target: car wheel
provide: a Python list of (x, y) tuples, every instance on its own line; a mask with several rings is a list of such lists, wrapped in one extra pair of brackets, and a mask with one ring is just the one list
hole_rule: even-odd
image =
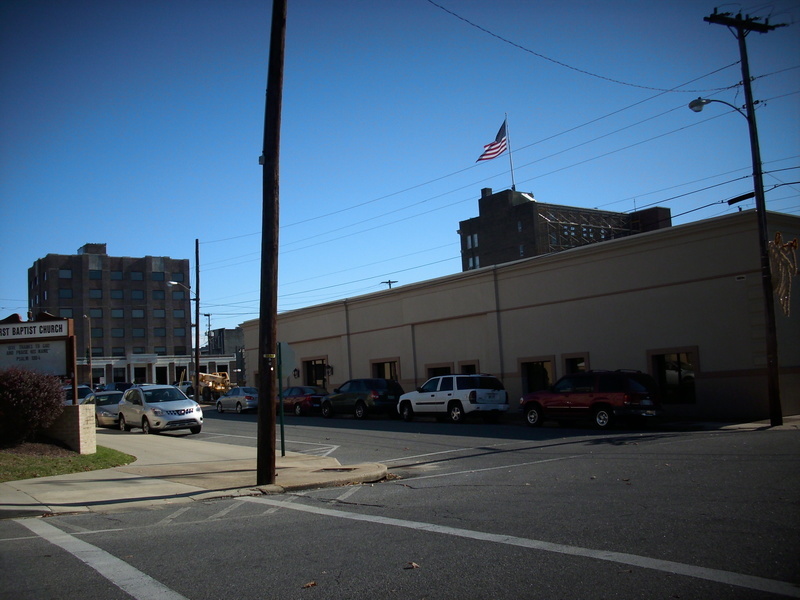
[(202, 426), (194, 426), (196, 427), (191, 427), (190, 430), (191, 434), (198, 434), (201, 432)]
[(367, 415), (367, 410), (366, 405), (360, 401), (356, 403), (354, 416), (358, 419), (364, 419)]
[(608, 407), (602, 406), (595, 409), (593, 413), (594, 424), (596, 428), (603, 429), (607, 429), (611, 425), (613, 418), (611, 410)]
[(294, 407), (294, 414), (297, 416), (301, 416), (302, 414), (302, 407), (298, 402)]
[(240, 403), (238, 401), (235, 409), (237, 414), (240, 414), (242, 411), (242, 407)]
[(400, 415), (404, 422), (409, 422), (413, 421), (414, 415), (413, 408), (410, 402), (404, 402), (401, 406), (400, 411)]
[(324, 418), (331, 418), (333, 414), (332, 405), (328, 402), (326, 402), (322, 404), (321, 409), (321, 413)]
[(122, 431), (126, 431), (126, 432), (131, 430), (131, 427), (127, 425), (124, 415), (120, 414), (119, 417), (119, 429)]
[(542, 418), (541, 409), (538, 405), (532, 404), (525, 407), (525, 419), (527, 424), (532, 427), (538, 427), (542, 425)]
[(144, 416), (142, 423), (142, 430), (143, 434), (147, 435), (156, 433), (156, 431), (152, 429), (148, 419)]
[(448, 408), (448, 418), (451, 423), (459, 423), (463, 422), (465, 417), (462, 405), (459, 401), (455, 401), (450, 404)]
[(224, 410), (221, 402), (219, 401), (217, 401), (216, 405), (216, 409), (218, 413), (224, 413)]

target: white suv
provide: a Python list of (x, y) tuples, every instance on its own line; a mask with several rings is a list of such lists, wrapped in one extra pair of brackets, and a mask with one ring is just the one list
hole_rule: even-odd
[(397, 407), (398, 412), (405, 421), (411, 421), (415, 414), (429, 414), (447, 418), (454, 423), (462, 422), (468, 413), (482, 413), (486, 420), (495, 420), (504, 412), (508, 410), (508, 396), (501, 381), (494, 376), (478, 374), (462, 375), (446, 375), (433, 377), (415, 391), (401, 395)]
[(203, 421), (203, 414), (200, 405), (193, 400), (189, 399), (176, 387), (167, 385), (152, 385), (148, 384), (126, 390), (119, 404), (119, 428), (123, 431), (130, 431), (133, 427), (140, 428), (146, 434), (169, 430), (188, 429), (193, 435), (201, 432)]

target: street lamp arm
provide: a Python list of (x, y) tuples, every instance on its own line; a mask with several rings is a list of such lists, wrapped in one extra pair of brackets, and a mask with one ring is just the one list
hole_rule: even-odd
[(720, 103), (728, 106), (737, 112), (745, 118), (749, 120), (747, 115), (738, 107), (726, 101), (699, 97), (697, 99), (693, 100), (689, 103), (688, 107), (695, 112), (701, 112), (706, 105), (710, 103)]
[(191, 293), (191, 294), (195, 294), (194, 293), (191, 289), (191, 288), (182, 283), (175, 281), (169, 281), (168, 280), (167, 285), (171, 287), (176, 285), (181, 287), (185, 289)]

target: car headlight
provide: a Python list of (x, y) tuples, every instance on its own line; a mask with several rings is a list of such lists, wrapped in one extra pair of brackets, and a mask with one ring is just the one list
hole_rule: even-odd
[(154, 416), (163, 416), (163, 412), (161, 409), (157, 408), (152, 408), (152, 412)]

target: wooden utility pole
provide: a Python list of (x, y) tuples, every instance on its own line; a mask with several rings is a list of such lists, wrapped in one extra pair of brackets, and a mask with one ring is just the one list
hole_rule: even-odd
[(706, 22), (728, 26), (735, 34), (739, 45), (745, 101), (745, 116), (748, 123), (751, 145), (751, 153), (759, 239), (759, 245), (766, 334), (767, 380), (769, 409), (771, 426), (778, 426), (783, 424), (780, 394), (779, 369), (776, 324), (771, 271), (769, 259), (767, 219), (761, 160), (751, 83), (751, 78), (745, 40), (747, 34), (751, 32), (766, 33), (784, 25), (771, 25), (766, 21), (762, 23), (756, 18), (744, 17), (740, 14), (733, 16), (729, 13), (719, 13), (715, 10), (713, 14), (704, 18)]
[(279, 152), (287, 4), (287, 0), (273, 0), (273, 4), (265, 113), (263, 150), (261, 158), (263, 169), (263, 186), (261, 276), (258, 367), (259, 377), (258, 435), (257, 442), (257, 485), (275, 484), (276, 475), (276, 416), (275, 409), (276, 383), (275, 379), (277, 339), (276, 332), (277, 305), (279, 209)]

